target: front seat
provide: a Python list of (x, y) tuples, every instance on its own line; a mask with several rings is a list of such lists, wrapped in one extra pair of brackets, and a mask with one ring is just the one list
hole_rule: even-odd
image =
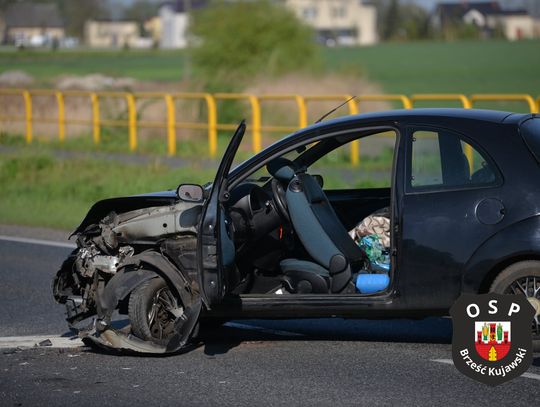
[(285, 199), (293, 227), (303, 246), (314, 261), (310, 261), (295, 259), (285, 259), (279, 264), (285, 276), (284, 283), (287, 290), (296, 293), (339, 293), (346, 288), (352, 277), (351, 265), (355, 266), (363, 261), (364, 256), (361, 250), (353, 241), (337, 216), (327, 197), (315, 178), (300, 169), (291, 161), (279, 158), (269, 164), (268, 169), (271, 174), (286, 186)]

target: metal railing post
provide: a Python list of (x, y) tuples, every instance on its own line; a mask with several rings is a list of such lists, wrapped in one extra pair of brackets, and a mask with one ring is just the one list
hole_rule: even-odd
[(58, 110), (58, 135), (60, 143), (63, 143), (65, 139), (65, 106), (63, 93), (60, 91), (56, 91), (55, 94), (57, 100)]
[(208, 140), (210, 157), (215, 158), (217, 154), (218, 147), (217, 124), (217, 108), (215, 99), (213, 95), (209, 94), (204, 94), (204, 98), (206, 102), (208, 111)]
[(101, 136), (100, 131), (100, 117), (99, 98), (97, 93), (91, 93), (90, 95), (92, 107), (92, 118), (93, 140), (94, 144), (99, 145)]
[(413, 107), (411, 100), (406, 96), (402, 95), (401, 94), (400, 98), (404, 107), (404, 109), (412, 109)]
[(248, 96), (252, 109), (252, 127), (253, 125), (252, 134), (252, 149), (255, 154), (261, 151), (262, 147), (261, 124), (261, 118), (260, 105), (259, 101), (257, 97), (252, 95)]
[(28, 90), (24, 90), (22, 93), (25, 104), (25, 111), (26, 133), (26, 143), (29, 144), (31, 143), (33, 139), (32, 116), (32, 100), (30, 92)]
[(164, 97), (166, 105), (167, 113), (167, 150), (169, 156), (174, 156), (176, 153), (176, 126), (175, 107), (174, 100), (171, 94), (165, 94)]
[[(356, 139), (351, 142), (350, 157), (351, 164), (354, 166), (358, 166), (360, 162), (360, 140)], [(348, 100), (349, 100), (347, 104), (349, 109), (349, 114), (352, 115), (358, 114), (358, 107), (352, 96), (348, 95), (343, 96)]]
[(299, 110), (299, 127), (300, 129), (305, 127), (308, 125), (307, 110), (305, 101), (304, 97), (303, 97), (299, 95), (295, 95), (295, 99)]
[(128, 111), (128, 121), (129, 143), (129, 147), (130, 151), (135, 151), (137, 148), (137, 119), (136, 104), (134, 95), (130, 93), (126, 93), (125, 97), (126, 99)]

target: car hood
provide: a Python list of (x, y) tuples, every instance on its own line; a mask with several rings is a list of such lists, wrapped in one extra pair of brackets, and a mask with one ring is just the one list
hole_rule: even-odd
[(84, 230), (88, 226), (97, 222), (108, 214), (113, 211), (118, 214), (138, 209), (170, 205), (178, 200), (175, 190), (167, 190), (139, 195), (124, 197), (118, 197), (106, 199), (97, 202), (92, 206), (79, 226), (75, 230), (72, 234), (77, 234)]

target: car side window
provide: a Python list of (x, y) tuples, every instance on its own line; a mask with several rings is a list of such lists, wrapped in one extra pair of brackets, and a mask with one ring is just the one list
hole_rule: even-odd
[(325, 190), (389, 188), (392, 182), (392, 175), (395, 147), (397, 135), (395, 131), (382, 131), (357, 140), (358, 163), (354, 166), (351, 161), (352, 142), (346, 143), (325, 155), (308, 167), (309, 174), (323, 176)]
[(451, 189), (493, 185), (497, 180), (496, 171), (486, 158), (477, 150), (456, 134), (445, 130), (416, 130), (411, 133), (410, 166), (408, 173), (408, 189), (413, 191)]

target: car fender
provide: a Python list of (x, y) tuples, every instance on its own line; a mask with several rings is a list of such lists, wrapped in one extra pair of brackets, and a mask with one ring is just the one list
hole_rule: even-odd
[(503, 265), (508, 265), (516, 261), (536, 258), (540, 258), (540, 215), (536, 215), (514, 223), (497, 232), (484, 242), (473, 254), (465, 265), (462, 277), (462, 292), (473, 293), (477, 293), (483, 288), (482, 286), (488, 277), (496, 277), (490, 275), (499, 269)]
[(90, 209), (80, 224), (71, 235), (83, 232), (86, 227), (94, 223), (96, 223), (112, 211), (114, 211), (119, 214), (142, 208), (164, 206), (173, 204), (177, 199), (174, 191), (163, 191), (149, 194), (126, 197), (119, 197), (106, 199), (96, 202)]
[[(192, 281), (187, 274), (177, 268), (162, 254), (153, 250), (149, 250), (134, 256), (122, 264), (119, 270), (97, 296), (98, 321), (93, 332), (89, 332), (86, 337), (98, 345), (109, 348), (124, 349), (147, 353), (169, 353), (176, 352), (185, 347), (189, 340), (198, 320), (202, 306), (202, 302), (197, 283)], [(124, 299), (137, 287), (142, 283), (158, 276), (163, 278), (181, 301), (183, 306), (182, 314), (178, 316), (175, 323), (176, 333), (172, 338), (167, 346), (162, 346), (146, 343), (132, 336), (115, 329), (110, 324), (112, 314), (119, 302)]]

